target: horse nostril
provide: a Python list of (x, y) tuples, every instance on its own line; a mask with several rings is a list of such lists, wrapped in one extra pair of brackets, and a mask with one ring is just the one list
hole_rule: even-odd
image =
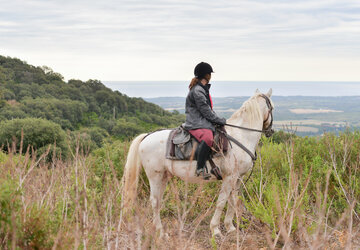
[(265, 133), (265, 134), (266, 137), (270, 137), (274, 134), (274, 130), (273, 129), (269, 129), (271, 130), (267, 130)]

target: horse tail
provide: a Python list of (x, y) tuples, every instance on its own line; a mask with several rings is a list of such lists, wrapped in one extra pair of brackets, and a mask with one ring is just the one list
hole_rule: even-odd
[(140, 170), (141, 168), (141, 161), (139, 155), (139, 146), (140, 144), (147, 134), (141, 134), (134, 139), (131, 144), (128, 152), (127, 159), (124, 169), (123, 178), (122, 176), (123, 190), (122, 194), (123, 208), (126, 210), (132, 207), (134, 203), (137, 193), (137, 188)]

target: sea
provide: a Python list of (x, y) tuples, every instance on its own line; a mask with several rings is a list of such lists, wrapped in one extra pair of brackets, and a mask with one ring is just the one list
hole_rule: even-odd
[[(252, 96), (257, 89), (263, 93), (267, 93), (271, 87), (273, 95), (280, 96), (360, 96), (360, 82), (322, 81), (211, 81), (211, 93), (213, 97), (251, 96)], [(159, 97), (185, 97), (188, 92), (189, 81), (104, 81), (105, 86), (115, 91), (116, 90), (130, 97), (154, 98)]]

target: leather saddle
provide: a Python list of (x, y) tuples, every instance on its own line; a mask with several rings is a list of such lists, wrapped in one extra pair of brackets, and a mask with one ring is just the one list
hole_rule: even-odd
[[(171, 131), (168, 138), (167, 142), (166, 157), (167, 159), (178, 160), (187, 160), (194, 159), (195, 155), (196, 148), (198, 144), (197, 140), (185, 129), (181, 125)], [(214, 137), (214, 144), (212, 148), (212, 152), (211, 154), (214, 158), (220, 154), (224, 154), (228, 151), (229, 145), (229, 141), (225, 135), (226, 131), (224, 127), (217, 127)]]

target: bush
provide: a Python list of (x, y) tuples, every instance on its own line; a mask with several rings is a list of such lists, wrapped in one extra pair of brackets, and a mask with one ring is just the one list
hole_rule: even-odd
[(107, 173), (112, 175), (110, 163), (113, 164), (114, 169), (116, 172), (117, 179), (121, 179), (123, 172), (123, 167), (124, 167), (128, 149), (131, 143), (127, 141), (124, 142), (120, 140), (116, 140), (112, 142), (108, 142), (102, 147), (93, 151), (92, 155), (95, 157), (95, 164), (93, 164), (93, 168), (97, 176), (103, 177), (104, 172), (108, 172)]
[(4, 108), (0, 109), (0, 119), (3, 120), (8, 120), (18, 118), (25, 118), (29, 116), (29, 115), (24, 112), (21, 108), (21, 105), (17, 105), (13, 106), (9, 105), (6, 105)]
[[(342, 215), (351, 206), (350, 201), (358, 201), (360, 197), (358, 162), (360, 153), (360, 132), (351, 133), (342, 133), (338, 136), (331, 134), (326, 134), (322, 137), (290, 137), (286, 140), (282, 138), (285, 142), (278, 143), (277, 140), (262, 138), (262, 146), (258, 152), (260, 160), (256, 162), (251, 180), (247, 184), (247, 192), (243, 193), (243, 201), (250, 212), (276, 232), (291, 219), (288, 226), (296, 233), (298, 222), (310, 228), (312, 222), (308, 219), (320, 217), (320, 205), (326, 208), (326, 215), (327, 223), (333, 226), (338, 222)], [(360, 206), (355, 203), (353, 212), (360, 214)], [(306, 212), (306, 217), (297, 215)], [(325, 190), (328, 200), (324, 200)]]
[(51, 249), (51, 247), (54, 243), (52, 239), (53, 238), (48, 236), (51, 235), (51, 227), (53, 223), (47, 209), (38, 207), (35, 205), (27, 209), (29, 214), (27, 219), (22, 225), (22, 229), (19, 233), (19, 240), (18, 245), (23, 249)]
[(7, 249), (7, 240), (9, 244), (12, 240), (8, 238), (10, 232), (13, 227), (16, 227), (16, 220), (13, 215), (19, 210), (20, 206), (20, 191), (17, 190), (17, 185), (10, 179), (4, 180), (0, 179), (0, 249)]
[(56, 143), (58, 149), (60, 148), (62, 156), (66, 156), (68, 150), (66, 144), (66, 134), (61, 128), (58, 124), (43, 119), (33, 118), (26, 118), (24, 119), (20, 119), (8, 120), (0, 123), (0, 145), (3, 145), (4, 150), (8, 152), (8, 145), (12, 145), (13, 141), (16, 145), (16, 148), (20, 148), (21, 138), (23, 131), (23, 141), (22, 139), (23, 147), (23, 154), (29, 145), (33, 147), (40, 152), (45, 150), (48, 146)]
[(89, 134), (91, 138), (91, 140), (98, 146), (96, 147), (100, 147), (102, 146), (104, 141), (109, 135), (106, 130), (98, 127), (94, 127), (90, 128), (86, 128), (79, 131), (83, 131)]
[(281, 129), (280, 131), (276, 131), (272, 136), (272, 141), (276, 143), (283, 143), (287, 141), (292, 137), (296, 137), (296, 135), (282, 131)]
[(77, 131), (72, 132), (71, 135), (71, 146), (74, 150), (76, 146), (80, 146), (78, 147), (86, 152), (90, 152), (102, 146), (104, 141), (109, 135), (106, 130), (98, 127), (94, 127), (90, 128), (83, 128)]
[(122, 119), (117, 120), (117, 122), (115, 126), (114, 126), (112, 130), (112, 134), (119, 138), (123, 138), (132, 137), (142, 132), (144, 132), (144, 129), (141, 127), (139, 125), (136, 121), (129, 121), (125, 119), (121, 118)]

